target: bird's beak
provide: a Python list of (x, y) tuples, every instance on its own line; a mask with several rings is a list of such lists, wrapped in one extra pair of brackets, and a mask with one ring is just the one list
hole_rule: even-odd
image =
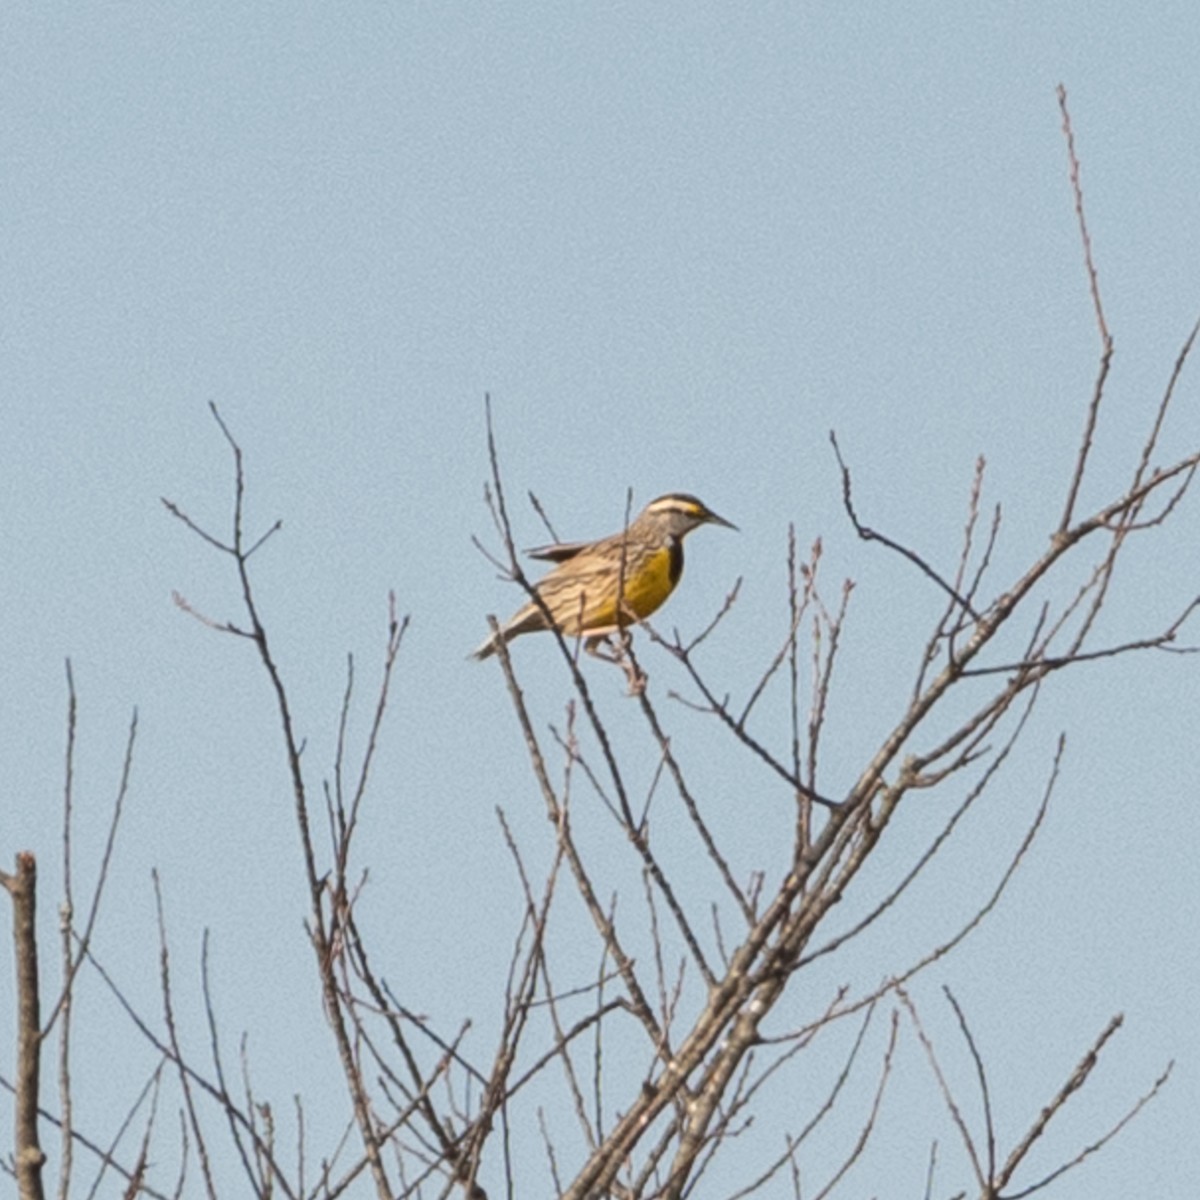
[(714, 523), (728, 528), (737, 532), (738, 527), (729, 521), (708, 509), (705, 520), (709, 523)]

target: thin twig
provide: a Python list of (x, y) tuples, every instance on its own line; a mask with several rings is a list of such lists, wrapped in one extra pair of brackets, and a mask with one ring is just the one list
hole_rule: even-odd
[(842, 456), (835, 432), (831, 430), (829, 436), (842, 476), (843, 506), (859, 537), (865, 541), (877, 541), (907, 559), (940, 588), (966, 613), (975, 621), (980, 617), (967, 598), (961, 595), (945, 580), (916, 552), (861, 522), (854, 508), (850, 471)]
[(1079, 163), (1075, 148), (1074, 134), (1067, 105), (1067, 94), (1064, 85), (1058, 84), (1057, 93), (1067, 148), (1071, 183), (1084, 258), (1102, 349), (1099, 367), (1087, 416), (1082, 442), (1076, 457), (1074, 471), (1059, 528), (1060, 535), (1070, 527), (1076, 502), (1092, 446), (1105, 384), (1110, 370), (1114, 347), (1106, 322), (1085, 214)]
[[(1042, 1111), (1010, 1154), (995, 1181), (996, 1193), (1003, 1190), (1020, 1164), (1045, 1131), (1050, 1121), (1063, 1107), (1072, 1095), (1082, 1087), (1096, 1065), (1100, 1054), (1108, 1041), (1122, 1026), (1124, 1019), (1123, 1014), (1116, 1014), (1107, 1024), (1051, 1101)], [(1161, 1084), (1156, 1084), (1150, 1095), (1154, 1093)]]

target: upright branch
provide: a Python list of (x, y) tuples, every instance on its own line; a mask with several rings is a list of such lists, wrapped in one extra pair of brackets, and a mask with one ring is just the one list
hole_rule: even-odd
[(1090, 403), (1088, 407), (1083, 438), (1077, 457), (1059, 529), (1060, 534), (1065, 533), (1072, 521), (1075, 507), (1093, 440), (1105, 384), (1110, 369), (1114, 346), (1106, 321), (1085, 213), (1080, 171), (1065, 87), (1061, 84), (1056, 88), (1068, 156), (1070, 180), (1091, 297), (1101, 342), (1101, 357)]
[(82, 931), (76, 928), (73, 871), (74, 754), (77, 726), (77, 698), (72, 667), (69, 659), (66, 665), (68, 692), (67, 738), (63, 803), (63, 898), (59, 912), (59, 924), (63, 981), (57, 998), (43, 1030), (43, 1040), (58, 1026), (58, 1078), (61, 1157), (58, 1190), (60, 1200), (66, 1200), (70, 1190), (74, 1156), (75, 1133), (71, 1079), (72, 1009), (76, 979), (89, 954), (114, 853), (124, 805), (128, 795), (138, 724), (137, 709), (132, 713), (120, 778), (98, 874)]
[(8, 892), (12, 905), (12, 924), (17, 990), (17, 1049), (14, 1126), (15, 1138), (14, 1168), (20, 1200), (43, 1200), (42, 1170), (46, 1157), (40, 1143), (38, 1126), (41, 1044), (38, 956), (36, 936), (36, 902), (37, 868), (32, 853), (22, 852), (17, 855), (14, 874), (0, 871), (0, 884)]

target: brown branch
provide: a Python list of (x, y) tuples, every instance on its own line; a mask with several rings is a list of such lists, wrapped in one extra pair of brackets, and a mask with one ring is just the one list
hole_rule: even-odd
[(559, 1174), (555, 1150), (546, 1125), (544, 1109), (540, 1105), (537, 1112), (539, 1128), (542, 1137), (555, 1194), (562, 1195), (562, 1182)]
[(188, 1124), (196, 1141), (206, 1192), (211, 1200), (216, 1200), (217, 1195), (212, 1176), (207, 1149), (195, 1104), (189, 1074), (182, 1067), (183, 1058), (176, 1027), (170, 969), (170, 961), (161, 888), (157, 870), (152, 870), (159, 938), (160, 986), (164, 1018), (172, 1059), (176, 1065)]
[[(743, 580), (739, 575), (735, 580), (717, 612), (706, 626), (687, 643), (686, 648), (689, 653), (707, 640), (731, 611), (738, 598)], [(650, 631), (652, 639), (662, 644), (666, 641), (653, 631), (648, 620), (642, 620), (640, 626)], [(683, 644), (679, 630), (673, 626), (672, 631), (674, 645)]]
[(673, 690), (667, 694), (671, 697), (696, 711), (712, 714), (732, 732), (737, 740), (758, 757), (789, 785), (789, 789), (830, 810), (835, 810), (839, 807), (837, 803), (817, 793), (796, 776), (740, 725), (728, 709), (727, 701), (719, 700), (701, 676), (690, 658), (686, 647), (673, 644), (672, 651), (683, 665), (705, 701), (704, 705), (696, 704)]
[(168, 512), (182, 523), (192, 532), (220, 552), (232, 555), (236, 553), (234, 548), (224, 543), (206, 531), (174, 502), (165, 497), (160, 497), (161, 502)]
[[(77, 935), (77, 945), (59, 997), (43, 1032), (43, 1036), (48, 1036), (71, 992), (75, 978), (87, 954), (98, 918), (100, 905), (115, 847), (117, 833), (129, 787), (138, 723), (138, 711), (134, 709), (130, 722), (120, 780), (108, 829), (98, 877), (92, 896), (83, 935)], [(68, 846), (70, 838), (70, 799), (65, 802), (64, 825), (64, 867), (69, 871), (70, 857)], [(72, 689), (71, 707), (74, 708), (74, 694)], [(68, 909), (72, 905), (68, 896)]]
[[(1140, 484), (1149, 468), (1151, 459), (1173, 398), (1175, 389), (1200, 331), (1200, 322), (1196, 322), (1192, 328), (1181, 349), (1178, 354), (1150, 431), (1143, 446), (1142, 453), (1131, 486), (1135, 488)], [(1175, 502), (1174, 498), (1161, 516), (1170, 512)]]
[(131, 717), (121, 775), (83, 934), (77, 935), (74, 929), (72, 838), (74, 752), (77, 724), (77, 698), (71, 664), (68, 659), (66, 666), (68, 689), (68, 726), (63, 805), (63, 850), (64, 900), (59, 912), (63, 981), (58, 998), (42, 1033), (45, 1039), (61, 1017), (59, 1033), (59, 1087), (61, 1118), (61, 1160), (59, 1174), (59, 1198), (65, 1200), (69, 1194), (73, 1162), (73, 1109), (70, 1068), (72, 1004), (76, 979), (92, 940), (113, 855), (124, 803), (128, 793), (138, 724), (138, 713), (136, 707)]
[[(221, 1053), (217, 1019), (212, 994), (209, 967), (209, 931), (205, 929), (202, 937), (201, 956), (201, 988), (209, 1034), (210, 1053), (216, 1075), (217, 1086), (224, 1099), (223, 1107), (231, 1137), (248, 1179), (256, 1191), (262, 1191), (243, 1141), (242, 1133), (237, 1120), (237, 1110), (230, 1096), (226, 1081)], [(254, 1107), (252, 1103), (247, 1103), (245, 1110), (251, 1123), (252, 1133)], [(257, 1155), (261, 1164), (263, 1156)]]
[[(60, 947), (63, 980), (69, 981), (72, 974), (72, 932), (74, 916), (72, 857), (72, 835), (74, 756), (77, 727), (77, 700), (70, 658), (65, 661), (68, 690), (67, 735), (64, 774), (63, 818), (63, 900), (59, 911)], [(58, 1037), (59, 1099), (61, 1114), (60, 1162), (58, 1194), (60, 1200), (68, 1200), (73, 1167), (73, 1103), (70, 1069), (73, 989), (65, 983), (61, 996), (62, 1022)]]
[(752, 911), (744, 894), (734, 878), (727, 861), (717, 845), (685, 780), (682, 769), (672, 749), (670, 739), (664, 731), (645, 691), (638, 695), (641, 709), (647, 721), (690, 820), (700, 836), (708, 856), (713, 863), (727, 888), (742, 912), (748, 924), (752, 924), (754, 919)]
[(157, 1069), (153, 1078), (153, 1084), (150, 1111), (143, 1134), (138, 1156), (124, 1194), (124, 1200), (134, 1200), (143, 1193), (144, 1178), (149, 1162), (150, 1149), (157, 1109), (162, 1070)]
[(17, 1007), (17, 1053), (14, 1119), (14, 1170), (21, 1200), (43, 1200), (42, 1170), (46, 1157), (39, 1140), (38, 1119), (41, 1045), (36, 906), (37, 866), (33, 853), (21, 852), (16, 855), (15, 875), (0, 871), (0, 884), (9, 894), (12, 905), (12, 927), (16, 973)]
[(907, 559), (940, 588), (973, 620), (978, 621), (980, 617), (968, 600), (946, 581), (915, 551), (867, 526), (860, 521), (853, 504), (850, 472), (842, 456), (835, 432), (831, 430), (829, 436), (842, 476), (843, 506), (861, 540), (868, 541), (877, 541)]
[(1120, 656), (1131, 652), (1158, 649), (1178, 654), (1190, 654), (1200, 652), (1200, 647), (1192, 646), (1175, 647), (1171, 645), (1183, 624), (1200, 605), (1200, 596), (1190, 602), (1182, 614), (1161, 634), (1091, 651), (1077, 651), (1061, 656), (1043, 655), (1022, 661), (968, 669), (962, 672), (962, 678), (1023, 672), (1037, 672), (1039, 678), (1052, 671), (1083, 663)]
[[(986, 461), (982, 454), (976, 460), (968, 502), (967, 516), (964, 527), (958, 566), (953, 585), (955, 592), (961, 592), (973, 604), (990, 561), (999, 529), (999, 505), (995, 510), (988, 539), (972, 578), (963, 592), (963, 586), (970, 563), (981, 502)], [(917, 697), (925, 685), (927, 670), (937, 657), (938, 648), (944, 641), (948, 658), (953, 661), (957, 636), (967, 627), (962, 611), (954, 599), (948, 599), (946, 606), (926, 643), (911, 695)]]
[(995, 1189), (997, 1193), (1005, 1187), (1022, 1161), (1045, 1131), (1051, 1119), (1062, 1109), (1072, 1094), (1082, 1088), (1097, 1063), (1099, 1055), (1107, 1042), (1123, 1024), (1123, 1014), (1116, 1014), (1108, 1023), (1055, 1096), (1043, 1109), (1019, 1143), (1015, 1146), (995, 1180)]
[(974, 1064), (983, 1108), (986, 1143), (986, 1173), (989, 1181), (994, 1178), (996, 1149), (995, 1128), (992, 1112), (990, 1092), (984, 1063), (971, 1031), (964, 1012), (950, 988), (944, 985), (942, 990), (953, 1009)]
[(1168, 1080), (1175, 1064), (1172, 1060), (1147, 1091), (1132, 1105), (1130, 1109), (1101, 1136), (1083, 1148), (1072, 1158), (1030, 1186), (1018, 1192), (1009, 1193), (1006, 1200), (1019, 1200), (1043, 1189), (1059, 1177), (1080, 1164), (1115, 1138), (1157, 1095)]
[[(794, 523), (789, 523), (786, 571), (790, 634), (788, 650), (788, 712), (792, 754), (791, 767), (793, 775), (800, 778), (802, 767), (800, 729), (800, 656), (797, 635), (811, 592), (814, 587), (821, 546), (819, 538), (814, 544), (807, 570), (803, 576), (803, 598), (798, 580), (797, 541)], [(802, 795), (797, 795), (796, 845), (802, 849), (808, 845), (811, 839), (812, 803)], [(815, 787), (815, 779), (810, 776), (809, 785)]]
[(909, 1015), (935, 1077), (943, 1099), (970, 1159), (981, 1193), (988, 1197), (998, 1194), (991, 1188), (991, 1176), (985, 1174), (972, 1137), (939, 1062), (931, 1040), (925, 1031), (915, 1005), (905, 989), (897, 985), (896, 990)]
[[(794, 852), (798, 859), (811, 844), (812, 830), (811, 808), (814, 796), (818, 795), (818, 768), (821, 737), (828, 716), (830, 691), (844, 624), (854, 586), (849, 578), (843, 582), (840, 606), (835, 616), (830, 616), (815, 589), (815, 555), (820, 553), (819, 541), (814, 550), (813, 577), (813, 594), (818, 606), (818, 616), (813, 620), (812, 685), (807, 723), (808, 754), (807, 791), (797, 795), (798, 819)], [(822, 656), (822, 623), (828, 632), (828, 647)]]
[(1088, 411), (1082, 443), (1076, 457), (1074, 471), (1062, 517), (1058, 528), (1061, 534), (1069, 528), (1092, 444), (1105, 384), (1110, 369), (1114, 345), (1107, 326), (1100, 294), (1098, 276), (1093, 259), (1091, 240), (1086, 220), (1078, 159), (1075, 148), (1074, 134), (1067, 105), (1067, 94), (1064, 86), (1059, 84), (1056, 92), (1063, 121), (1063, 131), (1067, 147), (1071, 183), (1088, 281), (1102, 345), (1101, 360)]
[(1087, 225), (1080, 182), (1080, 164), (1076, 153), (1074, 135), (1067, 103), (1067, 93), (1064, 85), (1060, 83), (1056, 90), (1058, 100), (1063, 119), (1063, 131), (1066, 142), (1070, 168), (1070, 178), (1091, 294), (1101, 340), (1107, 347), (1111, 342), (1099, 290), (1098, 275), (1093, 261), (1091, 241)]
[(348, 656), (347, 683), (339, 716), (334, 772), (336, 805), (333, 812), (332, 856), (334, 860), (330, 917), (330, 941), (338, 936), (342, 919), (349, 907), (348, 888), (349, 858), (388, 703), (389, 691), (399, 652), (410, 622), (409, 616), (398, 619), (394, 592), (388, 592), (388, 624), (382, 677), (376, 697), (374, 714), (358, 770), (358, 776), (348, 806), (345, 799), (344, 776), (345, 746), (353, 691), (354, 671), (353, 656)]
[[(561, 539), (547, 515), (544, 508), (539, 499), (533, 492), (529, 491), (527, 495), (533, 509), (544, 525), (550, 536), (552, 543), (560, 543)], [(490, 415), (490, 404), (489, 406), (489, 417)]]

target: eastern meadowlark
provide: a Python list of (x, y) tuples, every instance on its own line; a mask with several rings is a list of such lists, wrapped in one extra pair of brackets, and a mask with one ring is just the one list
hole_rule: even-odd
[[(558, 543), (528, 551), (529, 556), (559, 564), (535, 585), (536, 593), (565, 637), (584, 637), (586, 649), (593, 654), (606, 636), (653, 613), (664, 603), (679, 581), (683, 567), (683, 538), (701, 524), (715, 524), (737, 529), (690, 494), (672, 493), (654, 499), (624, 531), (594, 542)], [(499, 639), (507, 642), (518, 635), (551, 628), (539, 606), (531, 599), (475, 651), (472, 657), (482, 660), (495, 653)]]

